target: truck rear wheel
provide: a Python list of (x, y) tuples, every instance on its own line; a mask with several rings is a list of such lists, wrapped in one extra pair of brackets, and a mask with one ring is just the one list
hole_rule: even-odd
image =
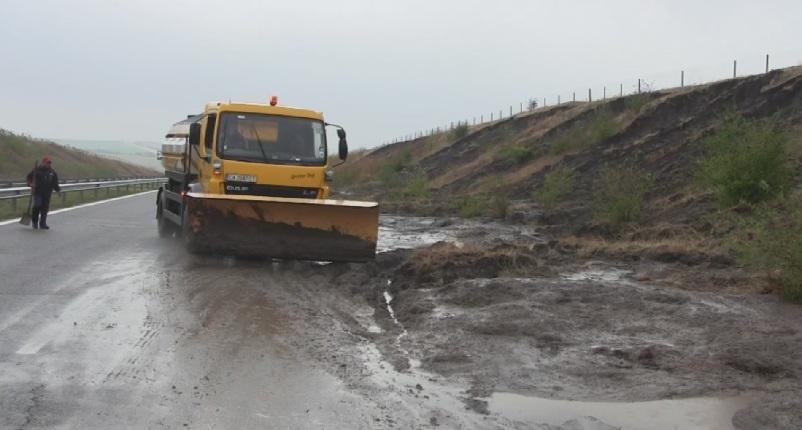
[(175, 230), (175, 226), (169, 221), (164, 217), (163, 213), (164, 209), (161, 197), (157, 203), (157, 210), (156, 214), (158, 235), (162, 238), (167, 238), (172, 237)]

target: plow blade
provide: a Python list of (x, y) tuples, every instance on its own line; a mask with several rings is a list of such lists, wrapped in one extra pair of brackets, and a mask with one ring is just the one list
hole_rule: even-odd
[(377, 203), (339, 200), (327, 200), (187, 193), (183, 233), (191, 251), (231, 254), (249, 257), (265, 257), (325, 261), (366, 261), (374, 259), (378, 232), (379, 207)]

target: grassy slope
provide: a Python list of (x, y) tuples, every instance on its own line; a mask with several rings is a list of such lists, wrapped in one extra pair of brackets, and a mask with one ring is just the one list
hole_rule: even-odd
[[(802, 68), (792, 68), (761, 75), (590, 103), (569, 103), (525, 113), (490, 124), (472, 128), (468, 135), (460, 139), (446, 133), (378, 148), (338, 168), (335, 173), (335, 186), (389, 204), (398, 197), (397, 188), (404, 187), (411, 172), (423, 172), (434, 200), (442, 202), (471, 194), (493, 193), (502, 190), (514, 199), (531, 200), (547, 174), (558, 165), (576, 171), (576, 183), (570, 197), (560, 206), (569, 207), (578, 206), (589, 209), (600, 171), (634, 165), (654, 175), (655, 185), (648, 198), (657, 206), (687, 205), (687, 196), (693, 192), (694, 173), (703, 149), (699, 142), (720, 124), (722, 113), (732, 110), (749, 118), (761, 118), (778, 114), (788, 128), (796, 129), (802, 126)], [(386, 181), (388, 170), (395, 171), (398, 181)], [(674, 192), (683, 194), (668, 199)], [(662, 213), (668, 218), (677, 214)]]
[(32, 168), (35, 161), (47, 156), (53, 160), (53, 166), (59, 174), (60, 178), (67, 179), (143, 176), (158, 176), (161, 172), (115, 160), (108, 159), (79, 150), (58, 145), (54, 143), (19, 135), (0, 129), (0, 180), (7, 181), (18, 181), (23, 180), (25, 176)]
[[(772, 118), (789, 134), (791, 150), (802, 154), (802, 68), (796, 67), (754, 76), (588, 103), (571, 103), (540, 109), (471, 129), (466, 137), (444, 134), (378, 148), (339, 168), (335, 175), (335, 189), (343, 189), (360, 196), (379, 200), (386, 211), (470, 216), (499, 214), (521, 222), (532, 222), (553, 233), (568, 248), (584, 256), (634, 261), (643, 259), (686, 265), (694, 275), (683, 274), (677, 285), (728, 285), (742, 282), (754, 291), (755, 284), (744, 275), (738, 282), (729, 278), (735, 271), (729, 270), (719, 279), (709, 278), (718, 267), (735, 267), (737, 254), (731, 245), (750, 207), (721, 208), (714, 193), (699, 182), (700, 164), (707, 154), (704, 139), (719, 132), (728, 113), (752, 120)], [(795, 157), (790, 162), (794, 178), (789, 195), (802, 194), (802, 158)], [(642, 204), (636, 208), (607, 205), (611, 199), (623, 196)], [(785, 266), (769, 272), (774, 274), (802, 273), (802, 267)], [(788, 223), (792, 216), (778, 202), (780, 222)], [(625, 177), (630, 172), (639, 172), (641, 181)], [(420, 183), (423, 174), (425, 193), (411, 185)], [(788, 249), (802, 249), (802, 241), (788, 245)], [(802, 276), (795, 280), (797, 291), (802, 291)]]

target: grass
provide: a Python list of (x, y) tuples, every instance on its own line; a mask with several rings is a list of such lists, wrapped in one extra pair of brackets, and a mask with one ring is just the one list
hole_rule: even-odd
[(498, 181), (492, 191), (492, 194), (488, 198), (488, 207), (486, 212), (491, 216), (503, 220), (507, 218), (509, 212), (510, 202), (509, 198), (510, 190), (508, 186), (499, 181)]
[(487, 208), (487, 197), (480, 195), (466, 195), (457, 200), (456, 207), (459, 216), (465, 218), (471, 218), (481, 216), (484, 214)]
[(541, 203), (545, 209), (551, 210), (560, 202), (573, 191), (576, 180), (576, 173), (573, 169), (560, 165), (551, 170), (545, 177), (542, 184), (534, 193), (535, 200)]
[(430, 198), (432, 192), (427, 188), (428, 181), (422, 170), (418, 168), (416, 169), (413, 175), (409, 180), (403, 191), (404, 197), (418, 200)]
[(738, 115), (728, 114), (716, 132), (702, 141), (708, 154), (701, 164), (699, 175), (701, 182), (713, 190), (721, 207), (729, 207), (744, 203), (754, 204), (769, 200), (788, 191), (791, 179), (789, 137), (781, 128), (776, 118), (757, 120), (748, 120)]
[(628, 96), (623, 100), (627, 109), (635, 113), (640, 113), (643, 109), (649, 102), (651, 100), (651, 96), (647, 93), (641, 93)]
[[(124, 187), (101, 189), (97, 189), (97, 196), (94, 190), (84, 191), (83, 193), (77, 192), (62, 192), (61, 195), (54, 193), (51, 198), (50, 211), (54, 210), (121, 196), (143, 192), (140, 188), (132, 186), (131, 190)], [(13, 203), (9, 200), (0, 201), (0, 220), (16, 219), (21, 217), (27, 209), (28, 205), (28, 198), (17, 199), (17, 206), (14, 210)], [(144, 190), (155, 189), (154, 185), (146, 185)]]
[(499, 158), (505, 160), (509, 161), (515, 164), (520, 164), (525, 162), (533, 158), (533, 152), (531, 149), (521, 145), (511, 145), (502, 149), (499, 153)]
[(402, 179), (401, 171), (410, 166), (412, 161), (412, 153), (411, 149), (405, 149), (379, 166), (377, 175), (379, 179), (384, 185), (394, 187), (402, 185)]
[(627, 166), (614, 168), (610, 167), (603, 169), (599, 176), (594, 192), (594, 215), (600, 221), (608, 223), (614, 226), (619, 226), (626, 223), (643, 221), (645, 213), (645, 198), (653, 183), (653, 177), (634, 166)]
[(336, 170), (334, 174), (334, 183), (336, 187), (347, 187), (358, 183), (361, 178), (360, 172), (355, 169), (344, 169), (340, 170)]
[(746, 266), (759, 271), (764, 271), (772, 281), (778, 285), (781, 294), (784, 299), (795, 302), (802, 302), (802, 207), (799, 202), (801, 196), (797, 195), (792, 198), (785, 199), (781, 203), (772, 205), (765, 204), (758, 206), (751, 216), (746, 218), (740, 227), (735, 244), (739, 262)]
[(455, 140), (456, 139), (461, 139), (467, 135), (469, 131), (469, 125), (466, 123), (460, 123), (453, 129), (452, 134)]
[(551, 143), (549, 147), (549, 152), (553, 155), (561, 155), (570, 152), (586, 149), (594, 146), (600, 142), (614, 135), (619, 131), (620, 127), (611, 111), (606, 108), (598, 108), (591, 116), (587, 122), (581, 122), (574, 125), (561, 136)]

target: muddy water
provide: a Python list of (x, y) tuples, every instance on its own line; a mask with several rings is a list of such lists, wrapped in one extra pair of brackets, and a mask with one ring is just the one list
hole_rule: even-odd
[(423, 217), (419, 218), (390, 216), (381, 216), (379, 231), (379, 237), (377, 245), (377, 253), (385, 252), (397, 249), (409, 249), (427, 245), (442, 241), (455, 241), (456, 239), (452, 232), (442, 231), (434, 231), (435, 218), (427, 218)]
[(530, 397), (509, 393), (495, 393), (488, 400), (490, 411), (516, 421), (531, 422), (538, 422), (555, 425), (584, 416), (592, 416), (613, 427), (629, 430), (671, 430), (675, 429), (692, 430), (733, 430), (732, 417), (737, 411), (749, 404), (747, 397), (719, 398), (698, 398), (641, 402), (587, 402), (556, 400)]
[[(396, 298), (382, 287), (383, 304), (392, 322), (400, 328), (401, 334), (394, 340), (395, 347), (410, 363), (409, 369), (398, 372), (383, 360), (372, 344), (367, 344), (361, 349), (364, 362), (372, 371), (372, 379), (379, 385), (400, 385), (409, 389), (410, 401), (416, 402), (421, 393), (414, 387), (421, 386), (430, 397), (438, 399), (438, 408), (458, 415), (457, 411), (462, 407), (475, 405), (475, 401), (486, 402), (486, 410), (489, 414), (481, 425), (462, 414), (460, 426), (484, 428), (489, 420), (504, 427), (514, 428), (517, 423), (526, 423), (534, 428), (569, 428), (586, 417), (594, 417), (583, 428), (606, 429), (612, 428), (633, 429), (733, 429), (733, 416), (752, 402), (750, 396), (730, 397), (700, 397), (639, 402), (604, 402), (560, 400), (503, 392), (496, 392), (485, 398), (471, 398), (471, 382), (450, 378), (441, 378), (419, 366), (420, 361), (412, 357), (422, 352), (401, 346), (403, 337), (405, 346), (419, 340), (423, 333), (416, 332), (415, 326), (404, 327), (405, 315), (394, 307)], [(491, 240), (509, 236), (519, 240), (542, 241), (538, 235), (519, 227), (505, 226), (497, 231), (491, 228), (487, 234), (478, 234), (464, 223), (454, 225), (431, 219), (386, 217), (380, 240), (380, 250), (421, 247), (439, 241), (462, 243)], [(640, 294), (659, 294), (659, 290), (632, 280), (633, 269), (626, 265), (617, 265), (599, 261), (589, 261), (580, 266), (565, 267), (550, 280), (516, 279), (519, 284), (533, 285), (526, 290), (539, 290), (545, 285), (558, 282), (570, 297), (578, 293), (570, 285), (586, 288), (591, 285)], [(465, 313), (465, 309), (429, 297), (434, 304), (430, 316), (433, 320), (450, 319)], [(459, 285), (470, 286), (473, 282), (481, 290), (482, 284), (506, 282), (495, 278), (462, 280)], [(674, 350), (678, 346), (648, 337), (649, 343)], [(717, 310), (713, 306), (719, 300), (706, 299), (703, 311)], [(401, 300), (409, 300), (409, 293), (399, 292)], [(683, 294), (679, 294), (678, 303), (686, 299)], [(420, 289), (422, 297), (429, 290)]]
[(377, 253), (385, 252), (397, 249), (408, 249), (420, 247), (443, 241), (455, 243), (459, 246), (464, 240), (477, 241), (509, 241), (542, 242), (543, 240), (534, 227), (523, 225), (513, 225), (484, 220), (456, 220), (447, 218), (413, 217), (382, 215), (380, 220), (379, 235), (377, 246)]

